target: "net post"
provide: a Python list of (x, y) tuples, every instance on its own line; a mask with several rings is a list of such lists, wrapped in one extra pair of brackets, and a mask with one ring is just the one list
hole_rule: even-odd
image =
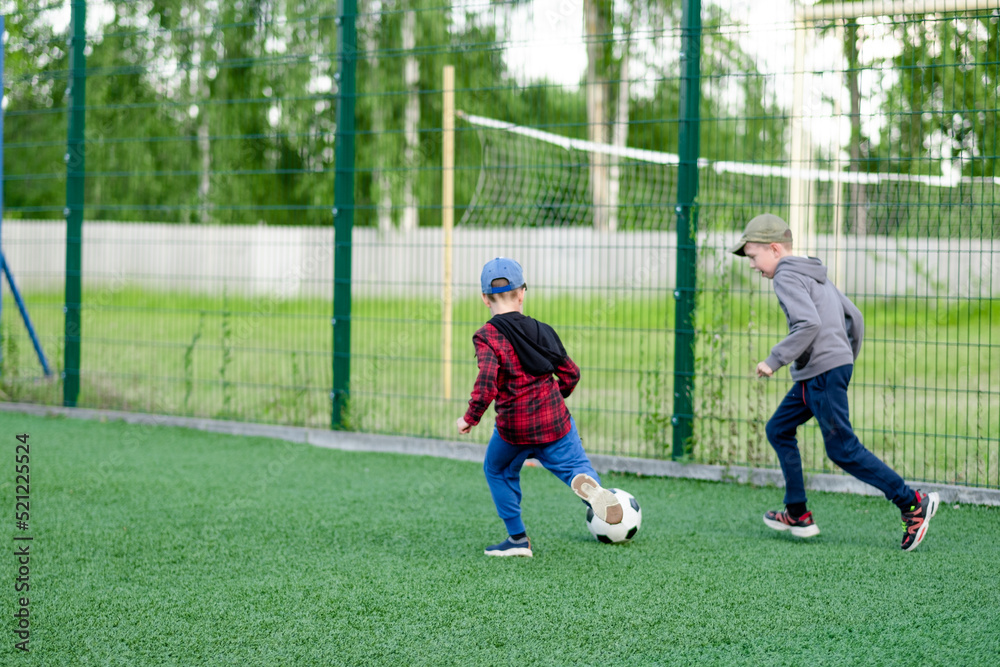
[[(846, 238), (842, 238), (843, 234), (843, 195), (844, 183), (834, 178), (831, 182), (833, 189), (832, 215), (833, 219), (831, 234), (833, 246), (830, 250), (832, 269), (834, 284), (843, 291), (846, 287), (845, 252), (841, 244), (846, 242)], [(842, 113), (841, 100), (839, 95), (835, 98), (834, 111), (834, 117), (839, 129)], [(838, 22), (835, 28), (836, 41), (839, 45), (844, 45), (844, 26)], [(840, 173), (839, 158), (834, 164), (834, 172)], [(838, 128), (838, 145), (844, 145), (840, 140), (840, 133)]]
[(71, 79), (69, 94), (69, 116), (66, 160), (67, 168), (66, 201), (65, 213), (67, 224), (65, 267), (65, 334), (63, 382), (63, 406), (76, 407), (80, 388), (82, 280), (82, 228), (85, 199), (85, 146), (84, 142), (86, 111), (86, 0), (71, 0), (71, 21), (72, 31), (70, 61)]
[(357, 0), (342, 0), (338, 36), (339, 86), (337, 98), (335, 149), (334, 217), (335, 237), (333, 303), (333, 375), (331, 425), (332, 429), (343, 429), (349, 427), (347, 411), (349, 398), (351, 347), (352, 271), (355, 161), (355, 123), (357, 39), (356, 28)]
[(449, 401), (452, 397), (453, 305), (452, 280), (452, 266), (454, 210), (455, 90), (455, 71), (453, 65), (445, 65), (443, 72), (442, 162), (442, 220), (443, 242), (443, 351), (443, 388), (444, 398)]
[(813, 197), (815, 186), (815, 178), (809, 173), (812, 167), (812, 148), (804, 117), (806, 33), (812, 26), (812, 22), (807, 20), (796, 20), (795, 25), (793, 72), (793, 98), (791, 120), (790, 173), (789, 186), (789, 226), (792, 232), (795, 254), (807, 256), (815, 250), (812, 220), (814, 214)]

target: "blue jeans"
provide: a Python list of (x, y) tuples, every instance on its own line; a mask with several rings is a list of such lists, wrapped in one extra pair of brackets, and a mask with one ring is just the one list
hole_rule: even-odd
[(837, 465), (858, 479), (882, 491), (887, 498), (898, 505), (912, 500), (913, 492), (899, 475), (863, 446), (853, 431), (850, 423), (847, 390), (853, 371), (853, 365), (844, 365), (833, 369), (808, 380), (797, 382), (785, 397), (766, 426), (767, 438), (777, 454), (786, 483), (785, 504), (806, 502), (806, 498), (800, 453), (795, 435), (798, 426), (815, 416), (818, 422), (829, 458)]
[(574, 422), (571, 417), (571, 429), (562, 439), (544, 445), (524, 446), (513, 445), (504, 440), (495, 428), (487, 447), (484, 464), (484, 471), (499, 517), (503, 520), (510, 536), (526, 532), (521, 516), (520, 470), (527, 458), (535, 458), (547, 469), (568, 485), (578, 473), (587, 473), (600, 483), (600, 478), (592, 466), (585, 452)]

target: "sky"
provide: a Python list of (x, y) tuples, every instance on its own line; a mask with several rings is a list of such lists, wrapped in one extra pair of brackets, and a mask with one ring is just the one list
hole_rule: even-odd
[[(87, 0), (87, 10), (86, 30), (89, 35), (100, 31), (102, 26), (114, 19), (114, 6), (107, 0)], [(61, 6), (46, 12), (46, 17), (51, 23), (57, 32), (62, 32), (68, 30), (71, 18), (71, 3), (67, 1)]]
[[(512, 47), (507, 54), (507, 64), (522, 83), (543, 78), (570, 87), (578, 86), (587, 66), (586, 47), (583, 37), (583, 0), (535, 0), (512, 13), (510, 25)], [(790, 0), (722, 0), (714, 4), (723, 7), (740, 27), (738, 31), (740, 44), (756, 63), (759, 71), (777, 74), (772, 89), (780, 107), (791, 110), (793, 101), (792, 72), (795, 68), (794, 37), (794, 3)], [(824, 76), (807, 76), (803, 102), (805, 113), (823, 119), (808, 123), (814, 145), (824, 147), (829, 151), (846, 144), (845, 138), (850, 136), (850, 122), (845, 116), (838, 123), (827, 120), (833, 113), (835, 105), (832, 101), (839, 98), (842, 114), (850, 110), (849, 95), (841, 73)], [(846, 66), (840, 45), (834, 37), (807, 41), (806, 71), (833, 69), (842, 71)], [(642, 73), (633, 71), (633, 94), (642, 94)], [(870, 130), (878, 129), (875, 122)]]

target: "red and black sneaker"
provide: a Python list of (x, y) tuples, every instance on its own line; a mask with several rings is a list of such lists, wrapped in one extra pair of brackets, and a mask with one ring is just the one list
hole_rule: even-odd
[(939, 494), (935, 492), (925, 494), (916, 490), (917, 504), (911, 506), (910, 510), (902, 513), (902, 521), (905, 532), (902, 541), (901, 548), (906, 551), (912, 551), (918, 546), (925, 536), (930, 520), (935, 514), (939, 505)]
[(764, 523), (770, 528), (781, 531), (791, 531), (792, 536), (803, 538), (811, 537), (819, 534), (820, 530), (813, 520), (812, 512), (807, 512), (794, 520), (785, 509), (781, 511), (768, 511), (763, 518)]

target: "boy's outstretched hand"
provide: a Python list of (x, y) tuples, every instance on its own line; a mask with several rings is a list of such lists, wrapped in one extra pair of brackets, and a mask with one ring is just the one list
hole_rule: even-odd
[(774, 372), (764, 361), (758, 363), (756, 370), (758, 377), (772, 377)]
[(456, 424), (458, 431), (462, 434), (469, 434), (473, 425), (467, 423), (464, 419), (464, 417), (457, 418)]

